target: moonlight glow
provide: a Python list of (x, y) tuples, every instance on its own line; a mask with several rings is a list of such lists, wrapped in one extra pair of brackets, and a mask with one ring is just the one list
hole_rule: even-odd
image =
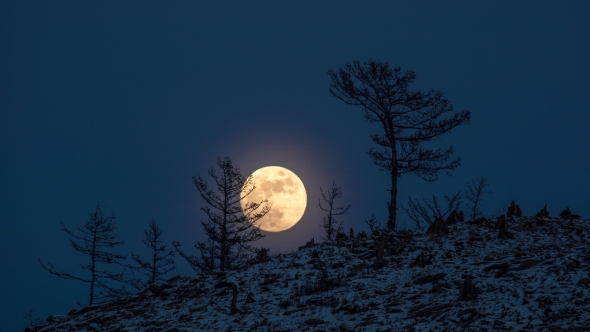
[(271, 207), (270, 211), (262, 218), (258, 220), (255, 224), (265, 231), (274, 232), (278, 232), (283, 231), (292, 227), (300, 220), (304, 213), (307, 202), (306, 192), (303, 183), (296, 174), (285, 168), (276, 166), (267, 166), (259, 169), (252, 173), (253, 181), (256, 187), (241, 204), (242, 210), (247, 202), (259, 202), (266, 199)]

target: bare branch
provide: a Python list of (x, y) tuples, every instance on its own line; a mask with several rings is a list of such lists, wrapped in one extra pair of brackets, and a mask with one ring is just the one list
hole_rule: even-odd
[(471, 220), (475, 220), (477, 217), (482, 215), (482, 212), (480, 208), (480, 204), (483, 199), (482, 197), (484, 193), (490, 193), (483, 190), (489, 186), (486, 179), (481, 176), (476, 180), (472, 179), (470, 182), (466, 183), (467, 188), (465, 191), (465, 196), (468, 201), (467, 206), (471, 213)]
[(318, 202), (318, 207), (322, 210), (326, 212), (321, 225), (325, 230), (326, 238), (322, 237), (323, 240), (331, 241), (335, 239), (338, 233), (342, 231), (342, 222), (338, 223), (335, 216), (343, 215), (347, 213), (350, 208), (350, 204), (344, 207), (335, 207), (335, 200), (342, 197), (341, 187), (336, 185), (336, 181), (333, 181), (331, 187), (328, 191), (325, 191), (320, 187), (321, 194), (324, 201), (327, 206), (323, 207), (321, 198)]
[(422, 203), (417, 199), (413, 199), (412, 197), (408, 197), (408, 207), (401, 205), (401, 209), (407, 213), (409, 217), (415, 224), (417, 228), (422, 228), (422, 221), (426, 222), (429, 226), (438, 218), (444, 219), (451, 212), (458, 209), (461, 203), (461, 196), (459, 191), (455, 194), (451, 195), (444, 194), (443, 198), (445, 206), (441, 206), (437, 197), (433, 194), (431, 200), (422, 196)]
[(144, 238), (142, 241), (150, 250), (151, 256), (149, 260), (144, 260), (137, 254), (131, 252), (131, 258), (135, 265), (128, 266), (133, 270), (148, 278), (143, 281), (137, 278), (127, 280), (127, 283), (135, 289), (140, 290), (153, 283), (166, 281), (163, 276), (176, 268), (175, 263), (172, 257), (174, 257), (174, 251), (168, 249), (161, 238), (162, 232), (157, 225), (155, 220), (152, 219), (148, 226), (148, 230), (144, 230)]

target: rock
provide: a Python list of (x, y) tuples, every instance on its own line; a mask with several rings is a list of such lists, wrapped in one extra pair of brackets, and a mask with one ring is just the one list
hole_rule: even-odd
[(547, 204), (545, 204), (543, 208), (535, 215), (538, 218), (548, 218), (550, 217), (549, 213), (547, 209)]
[(508, 228), (507, 222), (505, 217), (503, 216), (505, 215), (500, 215), (496, 220), (496, 222), (494, 228), (497, 229), (501, 229)]
[(513, 217), (511, 216), (518, 217), (522, 217), (522, 212), (519, 206), (515, 204), (515, 203), (514, 199), (511, 203), (510, 207), (508, 209), (506, 216), (509, 217)]
[(567, 208), (560, 213), (560, 217), (563, 219), (570, 219), (570, 217), (572, 214), (569, 208), (570, 207), (565, 207)]
[(400, 232), (403, 236), (403, 240), (407, 243), (410, 243), (413, 239), (413, 238), (412, 234), (406, 231), (407, 232), (402, 232), (404, 231)]
[(354, 232), (352, 226), (350, 229), (350, 238), (354, 238)]
[(415, 266), (423, 267), (427, 265), (431, 264), (431, 262), (433, 257), (431, 254), (426, 260), (424, 252), (423, 252), (417, 256), (410, 264), (410, 268), (414, 267)]
[(179, 275), (175, 275), (177, 276), (172, 277), (166, 281), (169, 283), (173, 283), (176, 282), (181, 279), (181, 276)]
[[(80, 315), (88, 312), (91, 311), (98, 309), (98, 306), (90, 306), (80, 309), (77, 313), (77, 315)], [(146, 296), (145, 293), (141, 292), (138, 292), (137, 295), (139, 298), (143, 298)], [(140, 294), (143, 294), (143, 297), (140, 296)]]
[(320, 260), (319, 260), (313, 264), (314, 269), (319, 270), (323, 270), (324, 268), (324, 263)]
[(464, 221), (464, 215), (463, 211), (462, 211), (458, 213), (457, 210), (453, 210), (449, 215), (446, 221), (446, 222), (447, 225), (452, 224), (459, 223)]
[(312, 238), (308, 243), (307, 241), (306, 245), (299, 247), (298, 250), (300, 250), (308, 248), (312, 248), (315, 244), (314, 238)]
[(449, 232), (448, 227), (445, 222), (442, 218), (437, 218), (434, 223), (432, 223), (429, 227), (426, 232), (426, 234), (445, 234)]
[(161, 286), (155, 285), (157, 284), (152, 284), (145, 290), (143, 291), (145, 292), (149, 291), (156, 295), (160, 293), (162, 291), (160, 287)]
[(273, 283), (280, 278), (279, 277), (279, 276), (274, 274), (270, 275), (266, 274), (262, 283), (258, 283), (261, 285), (269, 285)]
[(463, 284), (462, 282), (459, 298), (461, 300), (470, 300), (475, 299), (477, 294), (477, 290), (473, 283), (472, 278), (471, 276), (467, 275), (463, 275), (464, 279)]
[(230, 283), (224, 280), (220, 281), (213, 287), (218, 288), (222, 288), (231, 287), (232, 285), (232, 283)]
[(485, 271), (487, 272), (494, 269), (508, 269), (510, 265), (510, 264), (506, 262), (504, 263), (495, 264), (485, 267), (484, 270)]
[(69, 311), (67, 315), (69, 316), (74, 315), (78, 312), (77, 311), (76, 309), (73, 309)]
[(345, 243), (344, 242), (347, 236), (341, 233), (341, 234), (338, 235), (342, 235), (345, 237), (338, 236), (336, 240), (336, 245), (339, 249), (340, 248), (344, 247)]
[(534, 259), (527, 259), (529, 260), (522, 261), (517, 269), (513, 269), (516, 270), (521, 270), (533, 267), (538, 265), (543, 261)]
[(513, 239), (515, 238), (514, 234), (513, 234), (510, 232), (505, 228), (502, 229), (501, 228), (498, 234), (498, 238), (503, 239)]
[(313, 318), (309, 318), (311, 319), (308, 319), (304, 322), (305, 324), (314, 326), (319, 325), (324, 323), (325, 322), (321, 319)]
[(311, 255), (312, 258), (319, 259), (320, 257), (318, 252), (316, 251), (318, 250), (314, 250)]
[(396, 255), (400, 253), (404, 250), (405, 246), (405, 242), (406, 241), (402, 240), (398, 242), (392, 250), (392, 252), (395, 256)]
[(374, 268), (381, 268), (387, 265), (387, 260), (384, 258), (386, 245), (387, 243), (387, 239), (386, 237), (382, 237), (380, 241), (380, 243), (375, 260), (374, 264), (371, 266)]
[(572, 214), (568, 206), (567, 208), (560, 213), (560, 217), (563, 219), (569, 220), (580, 219), (581, 217), (581, 216), (576, 214)]
[(130, 312), (136, 315), (141, 315), (145, 313), (145, 309), (141, 308), (137, 308), (139, 309), (129, 309)]
[(567, 267), (570, 268), (574, 269), (582, 267), (581, 266), (581, 262), (579, 260), (575, 259), (573, 261), (567, 264)]
[(116, 322), (118, 322), (117, 317), (116, 315), (109, 315), (111, 316), (102, 317), (98, 322), (98, 323), (103, 325), (104, 327), (105, 325), (107, 326), (112, 324)]
[(262, 248), (258, 251), (256, 259), (260, 262), (268, 261), (270, 259), (268, 255), (268, 249), (264, 248)]
[(510, 232), (508, 230), (508, 226), (506, 218), (502, 215), (500, 215), (497, 219), (494, 227), (495, 229), (499, 229), (498, 238), (503, 239), (513, 239), (514, 235)]
[(255, 302), (255, 300), (254, 300), (252, 292), (249, 292), (245, 301), (245, 304), (247, 304)]
[(236, 314), (238, 311), (237, 307), (236, 306), (238, 293), (237, 286), (234, 284), (232, 284), (232, 300), (230, 306), (230, 315)]
[(415, 285), (419, 285), (433, 282), (437, 281), (443, 278), (448, 274), (445, 273), (440, 273), (433, 275), (429, 275), (418, 278), (413, 281), (413, 282)]
[(440, 313), (440, 311), (449, 308), (453, 307), (453, 303), (445, 303), (422, 309), (424, 307), (421, 305), (412, 309), (408, 312), (408, 316), (413, 318), (418, 317), (425, 317)]

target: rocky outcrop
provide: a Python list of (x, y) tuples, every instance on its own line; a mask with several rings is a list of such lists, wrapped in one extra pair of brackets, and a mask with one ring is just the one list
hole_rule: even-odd
[(500, 215), (496, 220), (494, 227), (495, 229), (499, 229), (508, 228), (507, 222), (506, 218), (502, 215)]
[(431, 254), (427, 259), (424, 252), (422, 252), (414, 259), (410, 265), (410, 268), (417, 266), (419, 267), (423, 267), (427, 265), (430, 265), (432, 262), (433, 255)]
[(311, 240), (306, 243), (306, 245), (299, 247), (298, 250), (300, 250), (308, 248), (312, 248), (315, 244), (314, 238), (311, 239)]
[(440, 273), (432, 275), (428, 275), (421, 277), (417, 278), (412, 282), (416, 285), (420, 285), (428, 283), (432, 283), (437, 281), (443, 278), (448, 274), (445, 273)]
[(547, 209), (547, 204), (544, 205), (544, 206), (536, 215), (537, 218), (548, 218), (550, 217), (549, 213)]
[(567, 208), (560, 213), (560, 217), (563, 219), (570, 220), (576, 219), (580, 219), (581, 217), (580, 215), (574, 214), (573, 215), (568, 206)]
[(514, 200), (513, 200), (508, 208), (506, 216), (509, 217), (522, 217), (522, 212), (520, 206), (516, 205)]
[(447, 218), (446, 223), (447, 225), (454, 224), (462, 222), (464, 222), (464, 213), (463, 211), (457, 212), (457, 210), (453, 210), (449, 215)]
[(236, 285), (234, 284), (232, 284), (232, 298), (230, 306), (230, 315), (233, 315), (237, 313), (238, 311), (238, 310), (236, 306), (237, 302), (238, 290)]
[(388, 238), (382, 237), (379, 242), (379, 246), (377, 250), (375, 261), (373, 265), (371, 266), (374, 268), (381, 268), (387, 265), (387, 261), (385, 258), (385, 252), (387, 244), (387, 239)]
[(497, 219), (495, 223), (494, 228), (499, 230), (498, 234), (498, 238), (503, 239), (510, 239), (514, 238), (514, 234), (508, 231), (508, 224), (506, 218), (502, 215), (500, 215)]
[(447, 225), (443, 219), (439, 217), (430, 225), (426, 232), (426, 234), (437, 234), (435, 235), (445, 234), (449, 232), (448, 226)]
[(261, 248), (258, 252), (256, 257), (257, 261), (262, 262), (268, 261), (270, 258), (268, 254), (268, 249), (265, 248)]
[(393, 255), (397, 255), (401, 253), (404, 249), (406, 246), (406, 244), (404, 240), (402, 239), (393, 247), (392, 252)]
[(249, 292), (245, 301), (245, 305), (246, 304), (254, 303), (255, 301), (253, 297), (253, 296), (252, 292)]
[(473, 277), (469, 275), (463, 275), (463, 282), (461, 285), (460, 293), (459, 298), (461, 300), (472, 300), (476, 298), (477, 294), (477, 290), (473, 283)]

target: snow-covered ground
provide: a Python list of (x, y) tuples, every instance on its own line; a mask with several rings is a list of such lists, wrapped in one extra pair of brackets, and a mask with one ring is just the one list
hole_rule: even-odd
[[(538, 218), (507, 218), (508, 230), (514, 238), (499, 238), (495, 220), (483, 220), (449, 225), (449, 234), (425, 235), (423, 230), (349, 237), (337, 243), (323, 243), (288, 254), (270, 255), (269, 261), (253, 263), (238, 269), (199, 277), (175, 277), (163, 284), (151, 286), (144, 292), (65, 315), (52, 317), (52, 322), (36, 326), (33, 331), (320, 331), (481, 331), (504, 330), (547, 331), (590, 331), (590, 220), (536, 219)], [(380, 264), (375, 265), (380, 246), (384, 255)], [(231, 314), (233, 294), (237, 294), (235, 312)], [(475, 287), (475, 292), (470, 286), (469, 279)]]

